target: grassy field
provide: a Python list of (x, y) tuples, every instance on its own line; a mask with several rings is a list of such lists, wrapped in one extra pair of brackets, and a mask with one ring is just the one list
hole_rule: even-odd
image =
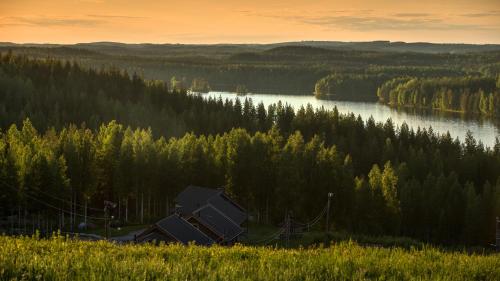
[(500, 280), (500, 254), (488, 255), (467, 254), (460, 252), (445, 252), (432, 248), (415, 249), (364, 247), (351, 242), (342, 242), (327, 248), (293, 249), (277, 249), (269, 247), (236, 246), (232, 247), (206, 247), (171, 245), (154, 246), (150, 245), (119, 245), (103, 241), (95, 242), (87, 242), (57, 237), (47, 240), (25, 237), (0, 236), (0, 280), (195, 280), (363, 280)]
[[(274, 240), (265, 240), (280, 229), (279, 228), (271, 225), (259, 224), (251, 223), (248, 227), (248, 233), (242, 241), (242, 244), (254, 246), (272, 246), (292, 248), (315, 246), (320, 244), (324, 244), (343, 242), (352, 240), (359, 244), (384, 247), (394, 247), (394, 246), (406, 248), (422, 248), (425, 244), (422, 242), (406, 237), (378, 236), (369, 236), (339, 231), (334, 231), (326, 235), (324, 231), (317, 227), (301, 234), (293, 237), (287, 242), (278, 239)], [(264, 242), (258, 242), (264, 240)]]

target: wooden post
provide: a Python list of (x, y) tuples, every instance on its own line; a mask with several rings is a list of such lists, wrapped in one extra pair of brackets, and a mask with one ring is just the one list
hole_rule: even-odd
[(110, 239), (109, 238), (108, 229), (108, 209), (106, 205), (104, 208), (104, 216), (105, 220), (104, 220), (105, 236), (106, 240)]
[(139, 216), (139, 196), (138, 189), (136, 189), (135, 198), (135, 220), (137, 220)]
[(121, 198), (122, 199), (119, 195), (118, 200), (118, 219), (121, 220), (121, 200), (122, 202)]
[(326, 220), (326, 230), (325, 230), (327, 234), (329, 231), (329, 216), (330, 212), (331, 198), (333, 195), (333, 193), (329, 192), (328, 195), (327, 207)]
[(74, 232), (73, 225), (74, 227), (74, 204), (73, 191), (71, 191), (70, 196), (70, 228), (70, 232)]
[[(110, 201), (104, 201), (104, 212), (105, 218), (104, 216), (105, 224), (105, 235), (107, 240), (109, 239), (110, 233), (110, 223), (109, 210), (117, 207), (117, 204)], [(110, 218), (113, 219), (113, 217)]]
[(13, 209), (11, 209), (11, 220), (10, 218), (11, 225), (10, 234), (13, 234), (14, 232), (14, 226), (15, 214), (15, 210)]
[(267, 195), (266, 198), (266, 216), (265, 221), (266, 219), (266, 224), (269, 224), (269, 195)]
[(500, 251), (500, 218), (498, 217), (496, 217), (496, 250), (499, 251)]
[(26, 219), (27, 215), (27, 211), (25, 207), (24, 209), (23, 216), (23, 223), (24, 225), (23, 230), (24, 228), (24, 234), (28, 233), (27, 232), (27, 221), (26, 223), (27, 217)]
[(151, 193), (152, 192), (148, 191), (148, 200), (147, 215), (148, 220), (150, 220), (151, 216)]
[(88, 198), (85, 198), (84, 209), (85, 207), (84, 214), (84, 220), (85, 226), (87, 229), (87, 204)]
[(125, 222), (128, 222), (128, 202), (129, 200), (127, 195), (125, 203)]
[(78, 226), (77, 222), (78, 218), (77, 217), (78, 210), (77, 201), (77, 193), (75, 190), (74, 195), (74, 207), (73, 216), (73, 227), (72, 225), (73, 232), (78, 232)]
[(144, 218), (144, 194), (142, 191), (141, 196), (141, 217), (140, 219), (142, 225)]
[(326, 221), (325, 238), (325, 245), (326, 245), (330, 242), (328, 241), (329, 239), (328, 235), (329, 231), (329, 218), (330, 212), (331, 198), (333, 197), (333, 193), (331, 192), (329, 192), (328, 195), (327, 207), (326, 214)]
[(289, 245), (290, 235), (291, 232), (290, 229), (291, 225), (290, 218), (290, 214), (287, 210), (285, 218), (285, 237), (286, 247), (290, 246)]

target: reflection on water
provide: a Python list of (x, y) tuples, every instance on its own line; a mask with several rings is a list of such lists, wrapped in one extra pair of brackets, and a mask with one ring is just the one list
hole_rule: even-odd
[[(366, 121), (371, 115), (378, 122), (384, 122), (391, 117), (395, 125), (400, 126), (404, 121), (408, 124), (410, 128), (427, 128), (431, 127), (436, 132), (442, 134), (448, 131), (453, 138), (458, 137), (461, 141), (465, 137), (467, 130), (471, 131), (476, 139), (480, 141), (487, 146), (493, 146), (495, 142), (495, 137), (500, 136), (499, 124), (494, 124), (491, 119), (469, 118), (462, 116), (464, 115), (450, 113), (408, 110), (395, 109), (378, 103), (357, 102), (324, 100), (319, 100), (312, 96), (279, 95), (259, 94), (252, 94), (245, 97), (239, 97), (240, 99), (251, 98), (255, 105), (261, 102), (266, 106), (280, 101), (288, 104), (297, 109), (310, 103), (315, 108), (323, 107), (326, 109), (332, 109), (336, 106), (339, 112), (345, 114), (353, 112), (356, 116), (359, 115)], [(201, 95), (206, 98), (218, 98), (234, 100), (238, 97), (235, 93), (223, 92), (211, 92)]]

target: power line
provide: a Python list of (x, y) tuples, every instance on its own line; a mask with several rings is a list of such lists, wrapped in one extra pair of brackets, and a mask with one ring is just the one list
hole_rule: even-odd
[(318, 216), (309, 222), (305, 223), (305, 225), (309, 228), (313, 226), (319, 222), (326, 212), (328, 207), (326, 205), (324, 208)]
[(71, 215), (77, 215), (75, 216), (85, 217), (89, 219), (104, 220), (106, 219), (104, 218), (97, 217), (91, 216), (87, 216), (76, 213), (60, 208), (57, 207), (43, 201), (32, 196), (28, 194), (25, 194), (25, 195), (33, 200), (38, 202), (46, 206), (57, 210)]
[[(47, 207), (52, 208), (59, 211), (72, 215), (80, 216), (81, 217), (85, 217), (90, 219), (101, 220), (105, 220), (105, 218), (98, 217), (88, 216), (83, 215), (69, 211), (66, 210), (55, 206), (51, 204), (37, 198), (29, 194), (26, 193), (23, 195)], [(17, 189), (11, 185), (5, 182), (1, 182), (4, 184), (8, 187), (15, 191), (17, 191)]]
[(260, 243), (266, 244), (276, 239), (285, 231), (285, 228), (283, 227), (279, 229), (279, 230), (272, 234), (264, 238), (253, 242), (255, 244), (262, 244)]
[[(284, 226), (279, 229), (275, 232), (259, 240), (251, 242), (254, 244), (266, 244), (274, 240), (278, 239), (279, 236), (285, 232), (287, 227), (291, 227), (289, 226), (291, 225), (286, 225), (287, 221), (283, 223)], [(305, 224), (306, 228), (308, 229), (318, 223), (325, 214), (327, 209), (327, 208), (326, 204), (325, 206), (321, 212), (313, 219)], [(288, 224), (291, 224), (291, 222), (288, 222)]]
[[(64, 203), (73, 204), (82, 208), (85, 208), (85, 206), (77, 203), (75, 202), (68, 201), (59, 197), (55, 196), (40, 190), (36, 190), (37, 194), (38, 192), (50, 197), (56, 200), (58, 200)], [(105, 212), (101, 209), (90, 207), (87, 206), (86, 208), (90, 210), (98, 211), (103, 212)]]

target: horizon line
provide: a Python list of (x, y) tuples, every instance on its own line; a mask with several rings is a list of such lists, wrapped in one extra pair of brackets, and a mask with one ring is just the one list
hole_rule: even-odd
[(458, 45), (500, 45), (500, 42), (494, 43), (490, 42), (488, 43), (480, 42), (476, 43), (432, 41), (402, 41), (398, 40), (396, 41), (379, 39), (381, 40), (355, 41), (327, 40), (301, 40), (283, 41), (261, 42), (229, 42), (207, 43), (193, 43), (171, 42), (148, 42), (114, 41), (98, 40), (98, 41), (66, 42), (44, 42), (16, 41), (18, 42), (10, 41), (0, 41), (0, 44), (32, 45), (67, 45), (90, 44), (102, 44), (106, 43), (111, 44), (140, 45), (147, 45), (145, 44), (154, 45), (267, 45), (289, 43), (300, 43), (313, 42), (322, 43), (320, 42), (329, 43), (373, 43), (377, 42), (382, 43), (388, 43), (392, 44), (396, 43), (409, 44), (425, 44)]

